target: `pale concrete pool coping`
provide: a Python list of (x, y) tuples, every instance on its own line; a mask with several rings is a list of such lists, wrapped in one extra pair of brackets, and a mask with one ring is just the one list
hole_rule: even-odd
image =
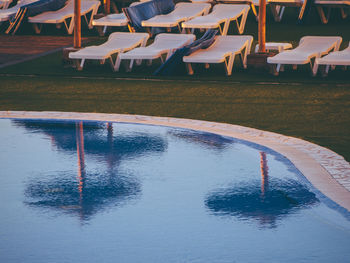
[(133, 123), (157, 125), (184, 128), (208, 132), (244, 140), (258, 144), (269, 148), (281, 154), (290, 160), (301, 173), (321, 192), (336, 203), (349, 211), (350, 211), (350, 164), (343, 157), (328, 149), (304, 140), (279, 134), (241, 126), (229, 124), (187, 119), (163, 117), (159, 117), (136, 115), (113, 114), (93, 113), (61, 112), (42, 112), (20, 111), (0, 111), (0, 118), (33, 119), (50, 119), (81, 120), (114, 122)]

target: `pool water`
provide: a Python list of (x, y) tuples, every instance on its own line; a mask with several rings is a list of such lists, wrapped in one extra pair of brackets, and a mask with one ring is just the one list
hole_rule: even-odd
[(72, 121), (53, 121), (0, 119), (0, 262), (220, 262), (350, 262), (350, 213), (319, 193), (286, 158), (271, 150), (249, 142), (208, 133), (176, 128), (134, 124)]

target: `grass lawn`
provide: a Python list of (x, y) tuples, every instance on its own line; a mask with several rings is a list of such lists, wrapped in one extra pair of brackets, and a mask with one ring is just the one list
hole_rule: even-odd
[[(257, 72), (253, 70), (246, 70), (236, 67), (231, 77), (225, 77), (223, 65), (214, 66), (209, 69), (195, 68), (195, 76), (182, 75), (169, 77), (153, 77), (152, 73), (159, 65), (158, 61), (151, 67), (142, 66), (127, 74), (124, 70), (118, 73), (111, 72), (109, 65), (88, 64), (81, 73), (70, 67), (63, 67), (60, 52), (30, 61), (0, 69), (0, 110), (63, 111), (86, 112), (121, 113), (188, 118), (237, 124), (301, 138), (329, 148), (340, 154), (350, 162), (350, 72), (338, 69), (325, 78), (317, 77), (312, 79), (308, 67), (302, 67), (295, 72), (288, 68), (276, 78), (266, 72)], [(343, 37), (343, 47), (350, 41), (349, 19), (341, 21), (335, 16), (329, 25), (321, 25), (315, 14), (307, 25), (295, 25), (296, 14), (292, 11), (287, 14), (286, 20), (280, 24), (269, 21), (267, 41), (291, 41), (295, 46), (302, 35), (339, 35)], [(245, 34), (251, 34), (257, 40), (257, 25), (253, 17), (249, 17)]]

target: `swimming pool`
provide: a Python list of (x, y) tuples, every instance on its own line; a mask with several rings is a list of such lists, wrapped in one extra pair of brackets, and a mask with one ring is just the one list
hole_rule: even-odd
[(0, 179), (1, 214), (0, 219), (0, 262), (122, 262), (336, 262), (345, 262), (349, 259), (350, 229), (349, 213), (336, 205), (313, 187), (288, 159), (270, 149), (245, 141), (213, 134), (185, 129), (147, 125), (105, 122), (18, 120), (0, 119), (1, 174)]

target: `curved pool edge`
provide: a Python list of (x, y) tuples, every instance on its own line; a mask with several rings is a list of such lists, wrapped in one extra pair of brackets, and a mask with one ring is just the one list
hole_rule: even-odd
[(62, 112), (44, 112), (22, 111), (0, 111), (0, 118), (31, 119), (59, 119), (93, 121), (101, 121), (131, 123), (157, 125), (184, 128), (218, 134), (248, 141), (267, 147), (281, 154), (290, 160), (301, 173), (321, 192), (339, 205), (350, 211), (350, 164), (343, 157), (328, 149), (301, 139), (296, 138), (275, 133), (237, 125), (188, 119), (165, 117), (160, 117), (137, 115), (114, 114), (94, 113)]

